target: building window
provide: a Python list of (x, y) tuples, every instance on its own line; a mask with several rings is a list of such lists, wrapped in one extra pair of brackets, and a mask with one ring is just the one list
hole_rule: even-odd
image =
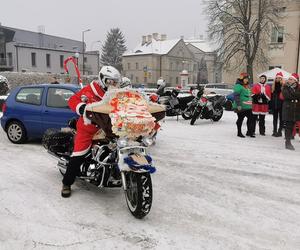
[(84, 62), (87, 63), (87, 57), (84, 57)]
[(272, 31), (271, 42), (274, 43), (283, 43), (284, 27), (277, 27), (279, 28), (273, 27)]
[(171, 61), (170, 66), (170, 70), (173, 70), (173, 63)]
[(130, 70), (131, 66), (129, 62), (127, 65), (128, 70)]
[(281, 70), (282, 66), (269, 66), (269, 70), (271, 70), (275, 68), (280, 68)]
[(46, 54), (46, 65), (47, 67), (51, 67), (51, 61), (50, 54)]
[(62, 55), (60, 55), (60, 67), (63, 68), (64, 62), (64, 56)]
[(130, 80), (132, 81), (134, 77), (132, 73), (130, 76)]
[(8, 66), (12, 66), (12, 53), (11, 53), (6, 54), (8, 55)]
[(180, 78), (176, 77), (176, 85), (180, 84), (179, 83), (179, 79)]
[(139, 81), (139, 78), (137, 76), (136, 78), (136, 83), (140, 82)]
[(139, 66), (137, 62), (136, 64), (136, 70), (140, 69), (139, 68)]
[(32, 52), (34, 53), (31, 53), (31, 61), (32, 67), (36, 67), (36, 53)]
[(169, 82), (172, 87), (173, 78), (171, 77), (170, 76), (169, 81)]

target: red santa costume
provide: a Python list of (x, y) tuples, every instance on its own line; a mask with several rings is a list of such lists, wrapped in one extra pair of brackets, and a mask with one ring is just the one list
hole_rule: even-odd
[[(86, 154), (89, 150), (92, 144), (92, 139), (95, 134), (99, 129), (88, 120), (85, 116), (85, 114), (82, 115), (80, 112), (80, 108), (88, 104), (101, 101), (103, 96), (106, 92), (100, 87), (99, 82), (93, 81), (70, 98), (68, 103), (70, 108), (77, 113), (80, 117), (77, 123), (77, 132), (75, 138), (74, 144), (74, 148), (72, 156), (81, 156)], [(81, 99), (85, 98), (86, 100), (85, 102)]]
[(266, 84), (258, 83), (256, 85), (255, 83), (252, 89), (252, 98), (253, 96), (252, 110), (253, 114), (258, 115), (267, 115), (269, 110), (268, 103), (271, 99), (271, 87), (265, 83)]

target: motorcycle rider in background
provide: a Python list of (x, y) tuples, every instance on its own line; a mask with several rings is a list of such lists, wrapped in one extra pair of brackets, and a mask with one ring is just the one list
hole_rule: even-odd
[(93, 81), (88, 85), (75, 94), (70, 98), (68, 103), (70, 108), (77, 113), (80, 117), (76, 125), (77, 130), (74, 142), (74, 149), (70, 159), (69, 165), (62, 181), (63, 184), (61, 192), (63, 198), (70, 197), (71, 193), (71, 186), (74, 182), (76, 177), (79, 173), (80, 167), (84, 161), (86, 155), (89, 151), (92, 144), (92, 139), (95, 133), (99, 130), (86, 116), (85, 112), (86, 106), (92, 103), (101, 101), (107, 89), (112, 87), (117, 88), (119, 87), (121, 80), (121, 76), (118, 70), (111, 66), (103, 66), (99, 73), (99, 81)]

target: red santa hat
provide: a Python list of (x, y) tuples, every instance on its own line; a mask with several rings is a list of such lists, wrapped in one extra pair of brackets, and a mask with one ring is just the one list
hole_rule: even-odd
[(283, 78), (283, 73), (282, 72), (278, 72), (276, 75), (276, 79), (278, 77)]
[(294, 73), (289, 77), (297, 81), (298, 83), (299, 81), (299, 75), (296, 73)]

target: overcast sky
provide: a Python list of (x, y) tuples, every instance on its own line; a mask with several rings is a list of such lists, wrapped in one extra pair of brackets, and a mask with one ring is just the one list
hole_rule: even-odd
[(85, 33), (85, 40), (87, 44), (87, 50), (95, 50), (100, 48), (100, 43), (94, 42), (100, 40), (105, 41), (106, 33), (110, 28), (119, 27), (125, 35), (128, 49), (132, 49), (141, 42), (141, 36), (157, 32), (167, 34), (168, 38), (174, 39), (182, 36), (189, 38), (194, 36), (205, 35), (207, 22), (203, 10), (202, 0), (149, 0), (147, 1), (137, 0), (50, 0), (46, 1), (40, 0), (1, 0), (0, 6), (1, 10), (0, 21), (2, 25), (34, 31), (37, 31), (39, 25), (45, 25), (45, 34), (60, 36), (77, 40), (81, 40), (82, 30), (91, 29), (90, 32)]

